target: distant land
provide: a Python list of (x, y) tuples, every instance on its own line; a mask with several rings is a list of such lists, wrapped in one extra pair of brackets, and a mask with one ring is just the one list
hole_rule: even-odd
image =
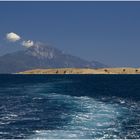
[(63, 53), (63, 52), (58, 49), (48, 45), (38, 42), (32, 46), (24, 50), (11, 53), (0, 56), (0, 73), (3, 74), (15, 74), (13, 73), (20, 74), (140, 74), (140, 68), (131, 68), (127, 67), (117, 68), (112, 68), (108, 66), (97, 61), (88, 61), (73, 55)]
[[(17, 73), (23, 71), (34, 69), (39, 69), (58, 68), (101, 68), (108, 67), (108, 66), (99, 62), (95, 61), (88, 61), (80, 58), (76, 56), (74, 56), (67, 54), (64, 53), (58, 49), (48, 45), (38, 42), (32, 46), (24, 50), (15, 52), (13, 53), (6, 54), (2, 56), (0, 56), (0, 73)], [(80, 50), (79, 51), (80, 53)]]
[(81, 68), (57, 68), (53, 69), (38, 69), (30, 70), (17, 73), (19, 74), (140, 74), (140, 68), (101, 68), (97, 69)]

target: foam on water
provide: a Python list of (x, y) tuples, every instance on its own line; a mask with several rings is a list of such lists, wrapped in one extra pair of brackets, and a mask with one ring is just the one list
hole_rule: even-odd
[(35, 135), (30, 136), (30, 138), (42, 139), (47, 138), (45, 139), (50, 139), (50, 138), (54, 139), (77, 138), (116, 138), (118, 137), (118, 133), (121, 133), (122, 129), (121, 122), (118, 121), (118, 118), (121, 117), (123, 111), (123, 107), (122, 107), (118, 104), (113, 104), (107, 103), (88, 97), (77, 97), (66, 95), (64, 95), (53, 93), (49, 94), (45, 96), (50, 99), (53, 103), (54, 100), (59, 102), (58, 103), (60, 104), (60, 102), (66, 102), (66, 104), (72, 109), (67, 113), (63, 113), (62, 111), (61, 118), (69, 118), (69, 122), (61, 127), (54, 130), (36, 130), (34, 131)]
[[(52, 83), (52, 77), (46, 77), (43, 84), (41, 77), (40, 82), (32, 83), (28, 83), (32, 78), (27, 81), (27, 82), (14, 85), (12, 81), (11, 85), (6, 83), (5, 87), (1, 86), (0, 89), (0, 138), (16, 138), (51, 139), (78, 139), (99, 138), (101, 139), (106, 138), (106, 139), (110, 138), (129, 139), (140, 138), (140, 105), (139, 98), (127, 98), (130, 93), (128, 94), (125, 92), (132, 92), (132, 94), (138, 95), (138, 90), (139, 86), (135, 84), (136, 82), (131, 83), (131, 89), (130, 86), (125, 87), (126, 84), (123, 84), (120, 89), (118, 88), (116, 82), (113, 86), (111, 82), (117, 80), (112, 80), (108, 83), (108, 78), (103, 80), (97, 78), (91, 77), (88, 79), (85, 75), (85, 79), (81, 79), (81, 77), (69, 81), (69, 77), (63, 80), (62, 77), (58, 78), (57, 80), (54, 78)], [(121, 78), (118, 83), (123, 83)], [(85, 85), (85, 83), (90, 80), (92, 81)], [(115, 94), (117, 88), (120, 91)], [(107, 82), (107, 86), (103, 84)], [(46, 78), (48, 80), (46, 83)], [(101, 83), (102, 80), (104, 83)], [(137, 91), (137, 94), (134, 93)]]

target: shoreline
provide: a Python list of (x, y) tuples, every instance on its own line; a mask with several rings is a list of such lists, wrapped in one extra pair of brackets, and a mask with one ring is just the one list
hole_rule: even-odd
[(87, 68), (60, 68), (44, 69), (36, 69), (24, 71), (16, 73), (14, 74), (140, 74), (140, 68), (134, 68), (122, 67), (120, 68), (99, 68), (95, 69)]

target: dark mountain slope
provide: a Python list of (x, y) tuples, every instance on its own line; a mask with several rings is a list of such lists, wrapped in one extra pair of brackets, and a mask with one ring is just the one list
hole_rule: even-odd
[(97, 68), (106, 67), (105, 65), (95, 61), (90, 62), (82, 59), (78, 57), (62, 53), (63, 52), (57, 49), (40, 43), (35, 43), (37, 44), (23, 51), (20, 51), (5, 55), (0, 57), (0, 73), (14, 73), (18, 72), (32, 69), (45, 68), (71, 68), (69, 67), (78, 68), (88, 68), (86, 67), (93, 68)]

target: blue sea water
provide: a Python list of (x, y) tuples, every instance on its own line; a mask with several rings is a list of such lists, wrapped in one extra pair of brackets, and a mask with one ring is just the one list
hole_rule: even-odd
[(9, 138), (48, 139), (72, 139), (89, 139), (93, 138), (108, 139), (114, 139), (118, 138), (123, 139), (125, 138), (130, 139), (140, 139), (140, 75), (0, 75), (0, 138), (3, 139)]

